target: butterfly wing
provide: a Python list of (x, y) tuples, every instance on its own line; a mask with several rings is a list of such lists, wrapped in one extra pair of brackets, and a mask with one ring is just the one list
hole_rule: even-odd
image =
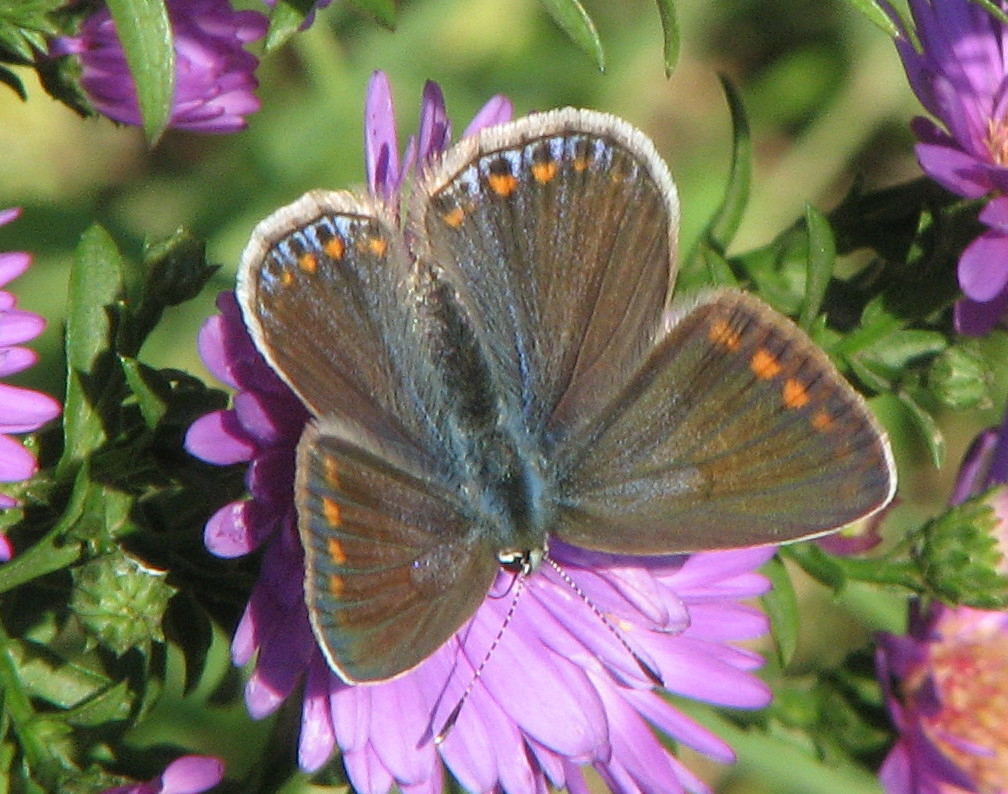
[(447, 641), (476, 610), (489, 589), (498, 568), (496, 557), (484, 544), (474, 522), (466, 518), (457, 496), (432, 475), (438, 465), (416, 448), (366, 435), (339, 422), (326, 421), (308, 426), (299, 446), (297, 496), (306, 568), (306, 601), (314, 631), (329, 665), (350, 683), (388, 680), (415, 667)]
[(527, 117), (461, 141), (419, 187), (409, 210), (415, 239), (422, 240), (418, 256), (432, 261), (457, 294), (494, 373), (497, 388), (518, 407), (533, 435), (573, 433), (573, 419), (594, 413), (634, 371), (654, 340), (671, 286), (678, 225), (678, 200), (668, 171), (649, 140), (620, 119), (593, 111), (566, 109)]
[(556, 534), (566, 541), (594, 549), (646, 554), (776, 543), (825, 533), (877, 511), (892, 498), (896, 476), (888, 441), (861, 397), (850, 387), (828, 359), (796, 326), (752, 296), (730, 291), (709, 293), (688, 312), (669, 322), (671, 326), (637, 373), (592, 421), (590, 431), (565, 446), (559, 459), (561, 516)]
[(238, 278), (238, 297), (247, 326), (260, 352), (315, 415), (349, 418), (365, 427), (382, 427), (387, 432), (432, 443), (433, 374), (424, 366), (432, 341), (416, 319), (415, 277), (396, 222), (367, 198), (344, 192), (312, 191), (259, 223), (242, 257)]
[(318, 641), (332, 668), (349, 682), (385, 680), (405, 672), (439, 647), (477, 609), (497, 570), (496, 556), (461, 507), (453, 483), (452, 456), (442, 445), (442, 414), (438, 397), (444, 390), (432, 363), (440, 340), (424, 309), (433, 299), (408, 257), (395, 221), (365, 198), (346, 193), (313, 192), (259, 224), (242, 258), (238, 292), (245, 320), (258, 349), (318, 419), (308, 425), (299, 444), (295, 496), (305, 560), (306, 605)]

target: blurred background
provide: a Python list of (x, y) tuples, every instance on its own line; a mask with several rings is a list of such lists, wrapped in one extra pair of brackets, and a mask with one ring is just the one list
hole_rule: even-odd
[[(667, 79), (663, 68), (661, 26), (653, 0), (585, 0), (607, 52), (605, 74), (564, 36), (536, 0), (403, 0), (397, 29), (391, 33), (343, 2), (320, 12), (314, 26), (265, 58), (258, 72), (263, 106), (244, 133), (211, 137), (172, 131), (150, 152), (138, 128), (118, 128), (103, 118), (84, 120), (46, 96), (27, 72), (30, 100), (23, 104), (12, 91), (0, 90), (0, 207), (22, 206), (23, 217), (0, 230), (0, 251), (24, 249), (35, 254), (35, 266), (13, 286), (22, 306), (50, 319), (46, 333), (33, 344), (44, 359), (18, 382), (61, 394), (61, 329), (69, 267), (80, 234), (95, 221), (107, 226), (128, 256), (136, 258), (143, 243), (184, 227), (207, 242), (209, 260), (221, 268), (201, 297), (169, 312), (141, 355), (150, 365), (182, 368), (208, 378), (196, 354), (195, 336), (220, 290), (232, 289), (236, 262), (255, 222), (312, 187), (343, 188), (363, 183), (362, 109), (368, 77), (379, 67), (391, 76), (403, 139), (415, 130), (421, 89), (427, 78), (441, 83), (456, 130), (495, 92), (509, 95), (518, 113), (564, 105), (593, 107), (623, 116), (652, 136), (678, 182), (683, 209), (682, 247), (687, 251), (722, 198), (730, 163), (731, 123), (718, 75), (726, 75), (739, 89), (749, 115), (755, 149), (752, 198), (733, 251), (765, 244), (802, 214), (806, 201), (828, 211), (859, 179), (866, 190), (919, 177), (907, 123), (919, 112), (890, 39), (842, 0), (734, 0), (678, 0), (682, 50), (676, 71)], [(774, 744), (723, 725), (742, 755), (739, 765), (729, 769), (688, 757), (690, 767), (724, 793), (879, 791), (873, 777), (852, 769), (825, 776), (799, 746), (787, 752), (788, 736)], [(799, 582), (806, 617), (791, 675), (839, 662), (847, 650), (863, 643), (870, 629), (897, 621), (904, 602), (857, 591), (836, 602), (830, 594)], [(903, 479), (904, 521), (943, 504), (963, 448), (977, 428), (997, 417), (976, 412), (944, 419), (950, 432), (946, 471), (937, 473), (897, 436), (898, 452), (915, 473)], [(138, 742), (164, 738), (185, 722), (203, 751), (224, 752), (236, 766), (256, 763), (256, 730), (226, 740), (212, 725), (198, 724), (181, 699)], [(234, 704), (225, 718), (250, 729)], [(771, 662), (765, 672), (772, 685), (778, 673)], [(216, 665), (227, 667), (226, 650)]]

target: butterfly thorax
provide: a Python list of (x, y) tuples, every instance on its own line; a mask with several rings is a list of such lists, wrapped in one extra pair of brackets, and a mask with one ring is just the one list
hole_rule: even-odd
[(495, 382), (485, 353), (469, 323), (464, 318), (452, 289), (432, 278), (427, 305), (436, 334), (444, 336), (443, 354), (435, 364), (448, 396), (446, 404), (442, 406), (441, 433), (452, 451), (453, 476), (473, 522), (473, 533), (497, 550), (502, 564), (517, 557), (525, 561), (520, 567), (536, 567), (545, 550), (548, 533), (555, 520), (555, 506), (551, 497), (544, 455), (527, 427), (517, 398)]
[(471, 460), (473, 467), (463, 489), (468, 503), (473, 507), (476, 516), (474, 531), (487, 537), (503, 566), (530, 569), (536, 568), (546, 547), (547, 536), (555, 519), (553, 506), (548, 494), (547, 481), (540, 456), (519, 439), (506, 432), (506, 428), (496, 428), (487, 434), (472, 437)]

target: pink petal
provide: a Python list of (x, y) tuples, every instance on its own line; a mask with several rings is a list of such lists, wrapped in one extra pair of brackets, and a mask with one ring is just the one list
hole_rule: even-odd
[(303, 699), (301, 728), (298, 749), (298, 763), (300, 768), (307, 772), (313, 772), (322, 767), (332, 754), (335, 748), (335, 736), (329, 704), (329, 672), (327, 667), (319, 661), (309, 667), (308, 676)]
[(365, 103), (365, 166), (368, 186), (372, 194), (382, 199), (390, 206), (396, 206), (396, 196), (401, 180), (395, 112), (388, 76), (380, 70), (373, 73), (368, 86)]
[(367, 745), (363, 749), (343, 754), (343, 759), (348, 777), (356, 792), (360, 794), (387, 794), (395, 781), (382, 764), (371, 746)]
[(250, 512), (255, 510), (255, 504), (249, 501), (236, 501), (228, 504), (221, 508), (208, 520), (204, 532), (204, 542), (210, 553), (223, 558), (232, 558), (246, 555), (257, 548), (268, 534), (268, 528), (257, 526), (255, 520), (249, 520)]
[(0, 482), (18, 482), (28, 479), (34, 475), (37, 470), (37, 464), (35, 458), (24, 448), (20, 442), (6, 435), (0, 435)]
[(188, 428), (185, 438), (185, 447), (188, 452), (206, 462), (218, 465), (228, 465), (248, 461), (252, 459), (256, 449), (237, 419), (233, 411), (219, 410), (201, 416)]
[(468, 137), (476, 134), (483, 129), (510, 121), (513, 116), (513, 104), (505, 95), (499, 94), (491, 98), (475, 115), (464, 131), (462, 137)]
[(161, 794), (199, 794), (220, 783), (224, 775), (224, 764), (218, 757), (190, 755), (181, 757), (167, 766), (161, 778), (162, 784)]
[(0, 345), (6, 346), (19, 344), (36, 338), (45, 329), (45, 319), (31, 312), (17, 310), (13, 310), (0, 314)]
[[(30, 254), (23, 252), (5, 252), (0, 255), (0, 286), (5, 285), (23, 274), (30, 266), (32, 260)], [(4, 225), (1, 221), (0, 225)]]
[(374, 688), (372, 692), (372, 725), (380, 728), (375, 733), (375, 750), (384, 765), (398, 782), (418, 783), (428, 779), (432, 776), (437, 757), (434, 744), (427, 735), (429, 712), (424, 708), (425, 702), (417, 688), (417, 676), (407, 676)]
[(0, 349), (0, 378), (23, 371), (36, 364), (38, 360), (38, 354), (34, 351), (26, 348), (18, 347), (8, 347)]
[(982, 163), (974, 157), (950, 146), (919, 143), (915, 148), (920, 165), (927, 175), (955, 194), (968, 198), (978, 198), (990, 192), (992, 186)]
[(350, 686), (334, 675), (330, 675), (330, 707), (337, 741), (344, 754), (359, 751), (366, 745), (371, 727), (371, 688), (366, 686)]
[(0, 383), (0, 433), (22, 433), (34, 431), (60, 414), (61, 407), (58, 402), (44, 393)]
[(994, 300), (1008, 285), (1008, 235), (991, 230), (984, 233), (971, 243), (961, 255), (958, 266), (959, 283), (966, 296), (974, 301), (985, 302)]

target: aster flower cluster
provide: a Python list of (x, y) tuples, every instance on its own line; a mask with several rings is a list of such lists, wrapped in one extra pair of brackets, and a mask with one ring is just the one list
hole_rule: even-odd
[[(262, 570), (232, 644), (233, 661), (241, 666), (256, 657), (245, 700), (253, 717), (265, 716), (304, 684), (299, 761), (304, 770), (318, 769), (338, 746), (352, 785), (363, 794), (386, 794), (394, 784), (406, 792), (441, 792), (445, 767), (471, 792), (540, 792), (549, 786), (587, 792), (583, 769), (590, 765), (616, 792), (703, 792), (709, 789), (661, 745), (653, 729), (722, 762), (733, 760), (731, 748), (655, 694), (653, 684), (619, 640), (556, 572), (547, 567), (528, 580), (526, 595), (480, 678), (472, 680), (480, 648), (488, 647), (505, 620), (509, 600), (489, 596), (457, 637), (412, 671), (387, 683), (348, 686), (327, 667), (310, 630), (302, 586), (303, 561), (293, 505), (294, 448), (308, 417), (296, 398), (269, 368), (250, 341), (233, 295), (225, 292), (218, 300), (219, 313), (203, 327), (198, 346), (212, 373), (236, 390), (233, 408), (204, 416), (188, 431), (187, 448), (212, 464), (248, 461), (248, 500), (225, 505), (207, 524), (206, 545), (215, 554), (234, 557), (262, 547)], [(621, 633), (654, 665), (670, 691), (692, 698), (743, 709), (767, 705), (771, 693), (751, 672), (762, 663), (758, 655), (733, 644), (766, 633), (766, 616), (741, 601), (766, 591), (767, 581), (753, 571), (774, 553), (770, 548), (659, 558), (633, 558), (599, 554), (556, 543), (549, 550), (592, 603), (615, 619)], [(385, 75), (377, 73), (370, 84), (366, 108), (366, 168), (369, 190), (392, 208), (398, 207), (403, 182), (446, 148), (452, 136), (439, 87), (429, 83), (424, 91), (418, 136), (400, 153), (390, 90)], [(510, 118), (510, 102), (497, 96), (479, 112), (464, 134)], [(453, 729), (440, 744), (432, 740), (471, 683), (472, 689)]]
[[(253, 93), (258, 83), (253, 75), (259, 60), (245, 49), (245, 45), (262, 38), (267, 30), (267, 19), (258, 12), (233, 10), (228, 0), (172, 0), (167, 6), (172, 29), (175, 54), (175, 90), (169, 125), (183, 129), (205, 132), (228, 133), (247, 126), (245, 116), (259, 109), (259, 101)], [(98, 112), (121, 123), (140, 126), (142, 122), (135, 84), (129, 71), (122, 45), (108, 9), (102, 8), (85, 20), (77, 36), (58, 38), (51, 48), (52, 55), (75, 55), (81, 63), (81, 85)]]
[[(941, 124), (921, 116), (912, 125), (919, 142), (915, 151), (926, 174), (952, 192), (967, 198), (992, 197), (979, 218), (988, 229), (963, 252), (958, 269), (960, 285), (965, 296), (956, 307), (957, 328), (964, 333), (981, 336), (1002, 319), (1008, 306), (1008, 103), (1008, 28), (979, 4), (968, 0), (909, 0), (915, 31), (909, 30), (890, 7), (889, 14), (900, 31), (895, 41), (910, 83), (921, 103)], [(1008, 9), (1004, 0), (994, 0), (994, 5), (1003, 11)]]
[[(893, 722), (900, 736), (882, 766), (880, 778), (887, 794), (959, 794), (971, 791), (1001, 793), (1008, 778), (1008, 641), (1008, 612), (949, 606), (936, 602), (924, 609), (914, 603), (907, 635), (882, 635), (876, 661)], [(952, 499), (954, 505), (981, 494), (997, 517), (996, 537), (1001, 553), (1000, 574), (1008, 574), (1008, 415), (1000, 428), (987, 430), (977, 438), (964, 459)]]
[[(41, 392), (0, 383), (0, 482), (15, 483), (29, 479), (37, 470), (36, 459), (13, 435), (35, 431), (59, 415), (61, 407), (56, 400)], [(23, 371), (37, 362), (37, 354), (19, 345), (37, 337), (45, 327), (45, 322), (39, 315), (16, 308), (16, 297), (8, 291), (0, 291), (0, 376), (7, 376)], [(24, 273), (31, 264), (31, 256), (24, 252), (0, 253), (0, 286), (5, 285)], [(20, 216), (19, 209), (0, 210), (0, 227)], [(5, 535), (0, 540), (0, 560), (9, 560), (13, 552)], [(17, 500), (7, 494), (0, 494), (0, 509), (17, 506)]]

